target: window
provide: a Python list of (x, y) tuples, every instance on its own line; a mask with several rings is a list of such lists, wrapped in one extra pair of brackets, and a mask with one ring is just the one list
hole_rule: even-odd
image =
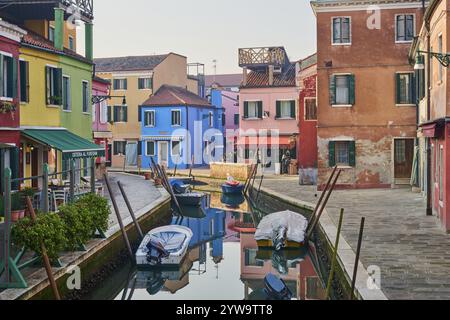
[(48, 31), (48, 39), (49, 41), (54, 42), (55, 40), (55, 28), (53, 26), (49, 26)]
[(62, 69), (48, 66), (46, 68), (46, 97), (47, 105), (53, 105), (60, 106), (62, 103)]
[(107, 101), (105, 100), (101, 102), (100, 105), (99, 111), (100, 113), (99, 118), (100, 116), (99, 120), (101, 124), (106, 124), (108, 121), (108, 108)]
[(244, 118), (247, 119), (262, 119), (263, 115), (263, 105), (262, 101), (248, 101), (244, 102)]
[(126, 155), (126, 148), (127, 142), (125, 141), (114, 141), (114, 155)]
[(330, 78), (330, 101), (331, 105), (336, 106), (342, 105), (346, 106), (355, 104), (355, 79), (354, 75), (332, 75)]
[(294, 101), (277, 101), (276, 104), (276, 118), (279, 119), (295, 119), (296, 117), (296, 102)]
[(172, 156), (180, 156), (181, 154), (181, 145), (180, 141), (172, 141)]
[(156, 152), (155, 147), (155, 142), (153, 141), (147, 141), (146, 144), (146, 156), (155, 156)]
[(415, 104), (415, 81), (413, 73), (397, 73), (396, 78), (396, 89), (397, 91), (396, 104), (400, 104), (411, 105)]
[(234, 125), (238, 126), (240, 122), (240, 114), (235, 114), (234, 117)]
[(155, 125), (155, 111), (151, 110), (153, 111), (145, 111), (144, 125), (147, 127), (154, 127)]
[(315, 97), (314, 99), (305, 99), (305, 120), (317, 120), (317, 105)]
[(30, 87), (29, 82), (29, 63), (26, 61), (22, 61), (21, 59), (20, 64), (20, 93), (21, 97), (20, 101), (26, 103), (30, 102), (29, 101), (29, 91)]
[(329, 141), (329, 163), (330, 167), (339, 166), (350, 166), (354, 167), (356, 164), (356, 145), (354, 141)]
[(71, 111), (71, 98), (70, 93), (71, 95), (70, 84), (70, 78), (67, 76), (63, 76), (63, 110), (66, 111)]
[(179, 110), (172, 110), (171, 113), (171, 122), (172, 126), (181, 126), (181, 111)]
[(127, 106), (122, 106), (114, 106), (114, 122), (128, 122), (127, 118), (128, 120)]
[(259, 267), (263, 267), (264, 266), (264, 262), (262, 261), (263, 260), (257, 259), (258, 250), (254, 249), (245, 249), (245, 266)]
[[(443, 40), (442, 35), (439, 35), (438, 40), (438, 49), (440, 54), (444, 53), (443, 52)], [(438, 73), (439, 81), (442, 82), (443, 80), (443, 66), (440, 62), (438, 65)]]
[(17, 85), (18, 77), (18, 65), (17, 60), (12, 57), (12, 56), (0, 54), (0, 97), (13, 99), (17, 97), (18, 91)]
[(89, 82), (85, 81), (83, 81), (82, 84), (82, 99), (83, 97), (82, 104), (82, 109), (83, 113), (89, 113), (89, 106), (91, 106), (90, 99), (90, 93), (89, 86)]
[(396, 18), (396, 42), (410, 42), (413, 40), (414, 34), (414, 15), (409, 14), (407, 15), (397, 15)]
[(333, 39), (332, 37), (333, 44), (350, 44), (351, 42), (351, 27), (350, 18), (348, 17), (335, 17), (337, 18), (333, 18), (333, 28), (332, 33)]
[(138, 81), (138, 88), (139, 90), (143, 90), (152, 89), (153, 85), (152, 80), (152, 78), (139, 78)]
[(127, 90), (127, 79), (114, 79), (113, 82), (113, 89), (116, 90)]
[(395, 140), (395, 162), (398, 164), (402, 164), (406, 163), (406, 140), (402, 139), (399, 139)]
[(69, 45), (69, 49), (71, 50), (75, 50), (74, 39), (72, 36), (69, 36), (68, 41)]
[(209, 126), (211, 129), (214, 125), (214, 117), (213, 112), (209, 112), (208, 119)]

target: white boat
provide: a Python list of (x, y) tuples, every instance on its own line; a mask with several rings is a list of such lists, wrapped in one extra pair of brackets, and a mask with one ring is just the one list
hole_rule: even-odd
[(301, 214), (290, 211), (284, 211), (271, 214), (263, 218), (259, 225), (255, 234), (255, 238), (260, 248), (274, 248), (278, 251), (284, 249), (295, 249), (302, 248), (307, 241), (306, 237), (306, 233), (308, 226), (308, 220)]
[(183, 261), (185, 257), (191, 240), (193, 236), (193, 232), (187, 227), (175, 225), (170, 225), (154, 229), (147, 234), (139, 247), (136, 254), (136, 262), (138, 267), (176, 266), (180, 265)]

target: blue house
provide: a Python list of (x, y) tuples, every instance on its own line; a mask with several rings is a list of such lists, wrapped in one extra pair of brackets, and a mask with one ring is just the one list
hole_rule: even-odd
[(181, 87), (163, 85), (157, 92), (140, 106), (142, 153), (142, 168), (149, 168), (151, 164), (151, 156), (158, 163), (170, 169), (176, 166), (181, 169), (189, 169), (192, 159), (194, 159), (193, 167), (205, 166), (214, 161), (222, 161), (224, 145), (223, 132), (225, 116), (221, 103), (218, 99), (211, 99), (218, 104), (212, 104), (207, 100)]

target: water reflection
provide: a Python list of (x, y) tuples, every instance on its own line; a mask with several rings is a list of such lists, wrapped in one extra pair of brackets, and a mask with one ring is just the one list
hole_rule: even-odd
[[(314, 246), (307, 249), (290, 250), (279, 253), (269, 250), (262, 250), (258, 248), (254, 235), (256, 231), (257, 215), (221, 209), (211, 208), (215, 200), (208, 197), (201, 208), (192, 208), (186, 209), (184, 218), (174, 217), (172, 223), (190, 228), (194, 235), (189, 246), (188, 254), (182, 265), (175, 269), (156, 269), (149, 271), (133, 271), (126, 287), (116, 299), (153, 300), (167, 299), (186, 300), (216, 300), (220, 299), (231, 300), (265, 300), (266, 296), (264, 292), (264, 278), (269, 273), (277, 274), (283, 279), (297, 299), (323, 299), (325, 295), (324, 285), (319, 274), (318, 261)], [(230, 202), (222, 197), (226, 201), (222, 205), (228, 206)]]

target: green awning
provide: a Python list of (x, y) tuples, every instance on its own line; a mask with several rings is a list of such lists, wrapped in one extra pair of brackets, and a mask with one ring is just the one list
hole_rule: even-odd
[(63, 154), (63, 160), (66, 160), (80, 158), (88, 158), (105, 157), (105, 149), (93, 143), (66, 130), (38, 129), (26, 129), (21, 132), (26, 136), (41, 143), (49, 146), (62, 152)]

